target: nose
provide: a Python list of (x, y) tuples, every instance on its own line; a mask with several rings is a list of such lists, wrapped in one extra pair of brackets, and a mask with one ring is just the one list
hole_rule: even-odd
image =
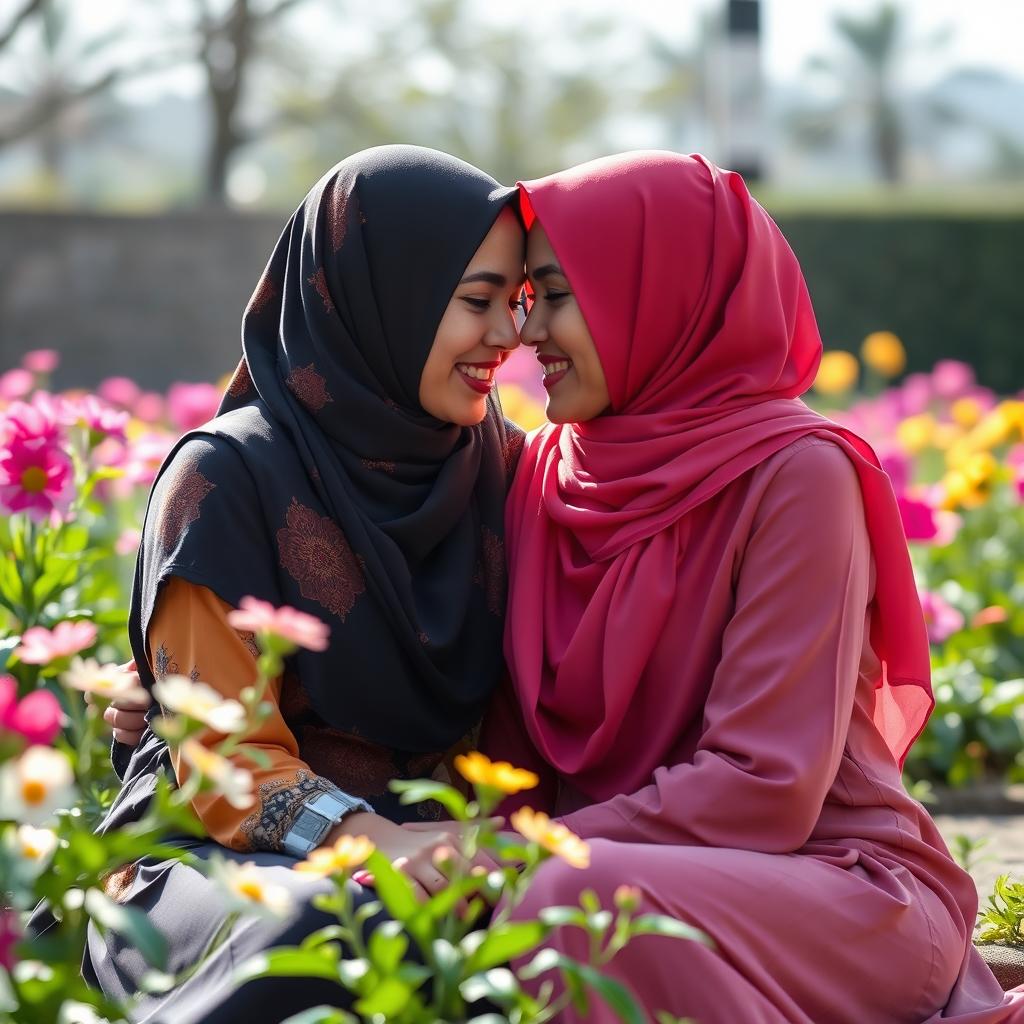
[(535, 346), (543, 341), (547, 340), (548, 334), (538, 311), (538, 307), (535, 302), (519, 331), (522, 344), (529, 346)]
[(503, 349), (510, 352), (519, 347), (521, 342), (519, 332), (512, 316), (504, 316), (487, 333), (484, 339), (485, 344), (490, 347)]

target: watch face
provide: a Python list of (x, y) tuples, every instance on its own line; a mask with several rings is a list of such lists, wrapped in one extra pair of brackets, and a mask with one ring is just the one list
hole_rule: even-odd
[(289, 831), (289, 835), (299, 840), (312, 841), (318, 840), (329, 828), (330, 822), (319, 814), (304, 808), (298, 815)]

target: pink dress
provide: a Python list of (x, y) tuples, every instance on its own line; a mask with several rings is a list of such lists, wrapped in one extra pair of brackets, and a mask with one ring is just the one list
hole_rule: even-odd
[[(655, 700), (670, 687), (692, 688), (704, 703), (662, 767), (640, 789), (595, 804), (554, 777), (521, 729), (507, 692), (484, 730), (484, 750), (543, 772), (542, 786), (519, 801), (559, 812), (565, 824), (591, 843), (591, 867), (583, 872), (555, 859), (544, 866), (519, 915), (533, 916), (540, 907), (576, 903), (582, 888), (593, 887), (607, 907), (617, 886), (628, 883), (642, 890), (643, 909), (665, 913), (696, 925), (713, 939), (716, 949), (661, 936), (635, 939), (605, 970), (632, 988), (653, 1021), (656, 1010), (694, 1018), (701, 1024), (976, 1024), (1024, 1020), (1024, 994), (1005, 995), (970, 943), (978, 903), (972, 879), (952, 862), (931, 818), (904, 790), (897, 765), (871, 718), (879, 662), (868, 641), (875, 574), (857, 477), (847, 456), (829, 440), (808, 435), (783, 449), (693, 511), (686, 562), (699, 559), (713, 586), (699, 607), (678, 600), (664, 629), (674, 640), (653, 654), (639, 699)], [(582, 960), (587, 949), (581, 932), (565, 928), (555, 934), (552, 945)], [(586, 1020), (599, 1023), (619, 1019), (596, 999)], [(628, 763), (632, 751), (622, 748), (611, 755)]]

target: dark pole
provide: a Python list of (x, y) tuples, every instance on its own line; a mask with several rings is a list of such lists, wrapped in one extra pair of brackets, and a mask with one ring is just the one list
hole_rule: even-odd
[(727, 167), (740, 173), (749, 181), (758, 181), (764, 174), (764, 138), (763, 83), (761, 61), (761, 0), (727, 0), (726, 83), (726, 120), (723, 158)]

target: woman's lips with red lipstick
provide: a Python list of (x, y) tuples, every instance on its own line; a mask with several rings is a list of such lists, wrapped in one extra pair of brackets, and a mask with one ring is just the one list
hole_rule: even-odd
[(542, 365), (544, 374), (543, 383), (545, 387), (549, 389), (559, 382), (573, 366), (572, 360), (566, 357), (542, 354), (538, 354), (537, 359)]
[(494, 386), (494, 372), (502, 363), (502, 359), (492, 361), (473, 363), (456, 363), (455, 367), (464, 383), (478, 393), (486, 395), (490, 393)]

